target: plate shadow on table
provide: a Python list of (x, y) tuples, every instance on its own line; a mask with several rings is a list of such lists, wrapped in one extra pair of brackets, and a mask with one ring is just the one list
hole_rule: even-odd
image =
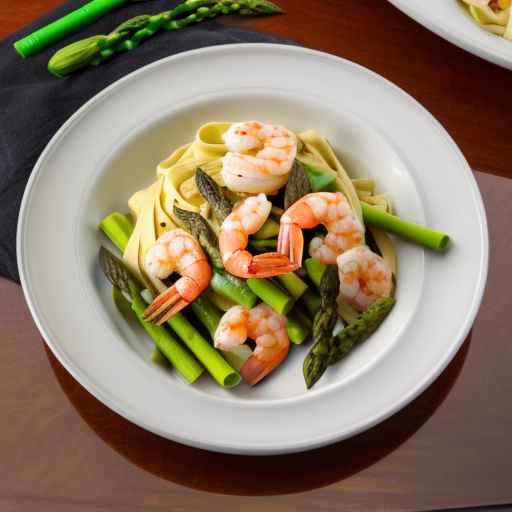
[[(395, 450), (419, 429), (433, 414), (446, 398), (454, 385), (464, 364), (471, 340), (471, 332), (457, 355), (441, 375), (430, 387), (408, 406), (385, 421), (365, 432), (344, 441), (319, 449), (295, 454), (259, 457), (222, 454), (189, 447), (167, 440), (134, 425), (106, 407), (79, 385), (60, 364), (45, 345), (46, 351), (53, 370), (62, 389), (80, 415), (99, 437), (118, 453), (137, 466), (159, 477), (191, 488), (215, 493), (238, 495), (274, 495), (301, 492), (325, 486), (342, 480), (367, 468)], [(240, 471), (244, 468), (250, 467), (252, 471)]]

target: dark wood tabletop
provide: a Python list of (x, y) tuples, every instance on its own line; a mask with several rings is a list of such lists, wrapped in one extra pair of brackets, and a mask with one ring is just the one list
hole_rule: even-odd
[[(474, 327), (457, 356), (434, 384), (404, 410), (369, 431), (336, 445), (305, 453), (272, 457), (250, 457), (216, 454), (179, 445), (142, 430), (110, 411), (74, 381), (47, 349), (30, 316), (18, 285), (0, 279), (0, 320), (2, 345), (0, 447), (0, 511), (75, 512), (184, 510), (203, 511), (339, 511), (416, 511), (512, 502), (512, 321), (511, 308), (512, 200), (512, 73), (472, 56), (427, 31), (382, 0), (278, 0), (288, 10), (287, 16), (226, 22), (237, 23), (293, 39), (306, 46), (327, 51), (362, 64), (396, 83), (428, 108), (439, 119), (460, 146), (475, 172), (487, 210), (491, 243), (490, 272), (485, 296)], [(59, 0), (34, 0), (19, 2), (0, 0), (0, 37), (12, 33), (58, 4)]]

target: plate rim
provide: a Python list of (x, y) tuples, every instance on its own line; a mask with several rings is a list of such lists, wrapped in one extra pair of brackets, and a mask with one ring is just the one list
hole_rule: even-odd
[[(424, 11), (416, 9), (405, 0), (388, 0), (392, 5), (406, 15), (438, 36), (464, 50), (480, 58), (497, 65), (506, 69), (512, 69), (512, 52), (510, 56), (505, 53), (501, 52), (497, 49), (495, 50), (479, 44), (471, 39), (465, 36), (463, 32), (459, 33), (454, 33), (449, 31), (431, 18)], [(484, 34), (488, 33), (481, 29)]]
[[(318, 448), (353, 436), (372, 427), (388, 418), (407, 405), (423, 392), (441, 373), (451, 361), (460, 348), (473, 324), (482, 300), (487, 279), (489, 260), (489, 241), (487, 219), (484, 205), (478, 185), (464, 156), (449, 134), (440, 123), (427, 109), (404, 90), (377, 73), (354, 62), (325, 52), (286, 44), (264, 43), (236, 43), (189, 50), (153, 62), (134, 71), (114, 82), (91, 98), (72, 114), (52, 137), (36, 162), (28, 181), (22, 199), (17, 227), (17, 237), (16, 241), (17, 261), (23, 293), (31, 314), (45, 342), (59, 361), (78, 383), (106, 406), (127, 420), (153, 433), (189, 446), (225, 453), (264, 455), (283, 453), (290, 453)], [(123, 85), (149, 69), (176, 60), (200, 53), (211, 53), (242, 49), (242, 48), (286, 50), (297, 53), (303, 53), (329, 60), (335, 64), (342, 63), (385, 83), (414, 103), (431, 121), (432, 127), (440, 131), (449, 145), (468, 170), (467, 175), (481, 222), (480, 227), (483, 241), (481, 266), (471, 305), (471, 310), (466, 313), (464, 324), (460, 325), (458, 340), (452, 344), (452, 348), (428, 374), (425, 378), (383, 413), (378, 414), (349, 432), (337, 435), (329, 434), (278, 447), (269, 443), (264, 447), (257, 445), (240, 446), (227, 443), (202, 441), (164, 432), (138, 419), (128, 411), (121, 410), (89, 379), (88, 375), (73, 366), (52, 340), (51, 329), (45, 327), (39, 317), (37, 305), (32, 300), (30, 295), (31, 287), (25, 271), (22, 253), (26, 221), (29, 210), (31, 195), (39, 176), (46, 157), (56, 148), (59, 140), (88, 109), (121, 84)]]

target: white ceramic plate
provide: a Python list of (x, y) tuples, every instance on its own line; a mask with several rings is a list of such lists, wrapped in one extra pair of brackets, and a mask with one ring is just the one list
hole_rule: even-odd
[[(370, 427), (406, 405), (435, 379), (453, 357), (470, 329), (479, 305), (486, 277), (488, 250), (486, 219), (479, 192), (467, 163), (449, 136), (430, 114), (396, 86), (358, 65), (320, 52), (282, 45), (251, 44), (223, 46), (193, 51), (156, 62), (120, 80), (96, 96), (71, 117), (49, 143), (34, 169), (23, 199), (18, 230), (18, 262), (26, 298), (39, 329), (56, 357), (87, 390), (122, 416), (155, 433), (192, 446), (233, 453), (266, 454), (304, 450), (334, 442)], [(232, 391), (221, 389), (206, 375), (194, 386), (186, 386), (173, 371), (167, 372), (150, 363), (151, 345), (146, 336), (120, 318), (111, 301), (111, 288), (101, 273), (97, 259), (99, 245), (106, 242), (97, 227), (101, 217), (114, 210), (127, 211), (126, 201), (134, 191), (151, 183), (157, 163), (178, 146), (190, 140), (199, 124), (209, 120), (237, 120), (253, 118), (282, 123), (297, 131), (315, 127), (329, 139), (352, 176), (370, 176), (393, 198), (399, 215), (450, 232), (454, 243), (447, 255), (439, 255), (410, 244), (397, 242), (399, 273), (396, 307), (375, 335), (343, 362), (330, 369), (312, 391), (306, 392), (302, 376), (302, 361), (309, 347), (295, 347), (284, 365), (253, 389), (243, 385)]]
[(389, 0), (392, 4), (419, 23), (448, 41), (484, 59), (512, 70), (512, 41), (507, 40), (502, 37), (489, 33), (480, 27), (464, 8), (455, 0)]

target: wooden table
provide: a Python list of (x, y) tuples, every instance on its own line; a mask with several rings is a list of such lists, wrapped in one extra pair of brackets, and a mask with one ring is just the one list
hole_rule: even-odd
[[(458, 355), (438, 380), (410, 406), (382, 424), (350, 440), (312, 452), (278, 457), (253, 458), (216, 454), (181, 446), (143, 431), (111, 412), (75, 382), (46, 349), (25, 305), (19, 286), (0, 280), (2, 343), (0, 450), (0, 511), (44, 512), (182, 510), (206, 511), (253, 510), (327, 511), (342, 510), (429, 510), (437, 508), (512, 502), (512, 351), (511, 278), (512, 230), (512, 143), (510, 138), (512, 74), (453, 47), (404, 16), (383, 0), (278, 0), (288, 11), (287, 16), (241, 22), (246, 25), (293, 39), (309, 47), (321, 49), (358, 62), (392, 80), (424, 104), (447, 128), (474, 167), (487, 209), (491, 241), (491, 264), (486, 294), (474, 328)], [(58, 4), (58, 0), (0, 1), (0, 36), (9, 34)]]

